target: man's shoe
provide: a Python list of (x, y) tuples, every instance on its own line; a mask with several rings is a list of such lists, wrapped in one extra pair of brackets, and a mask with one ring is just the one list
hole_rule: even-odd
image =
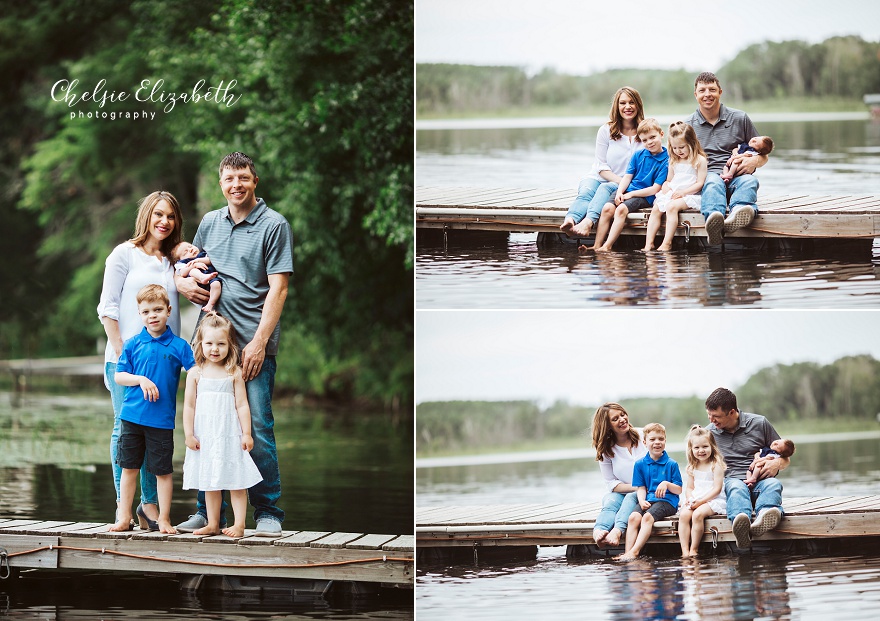
[(705, 227), (708, 238), (709, 244), (716, 245), (723, 243), (724, 218), (720, 212), (713, 212), (706, 218)]
[(207, 518), (199, 513), (189, 516), (188, 520), (187, 520), (175, 527), (179, 532), (190, 533), (198, 529), (203, 528), (208, 524)]
[(728, 217), (724, 220), (723, 231), (725, 235), (751, 224), (755, 216), (755, 210), (749, 206), (739, 206), (734, 209)]
[(781, 511), (774, 507), (761, 512), (756, 519), (750, 526), (750, 537), (756, 538), (761, 536), (777, 527), (782, 517)]
[(736, 540), (737, 547), (744, 549), (750, 548), (751, 544), (750, 523), (749, 518), (746, 514), (742, 513), (736, 516), (732, 523), (732, 530)]
[(256, 529), (255, 536), (274, 537), (280, 536), (282, 532), (281, 524), (276, 520), (269, 518), (261, 518), (256, 521)]

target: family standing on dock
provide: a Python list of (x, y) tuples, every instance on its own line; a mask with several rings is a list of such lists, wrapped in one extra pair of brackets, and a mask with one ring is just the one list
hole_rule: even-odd
[[(223, 292), (175, 271), (174, 260), (188, 255), (181, 243), (183, 220), (177, 200), (168, 192), (154, 192), (140, 202), (134, 238), (119, 246), (108, 256), (98, 313), (109, 339), (105, 353), (105, 383), (111, 392), (115, 421), (110, 447), (118, 505), (113, 531), (132, 529), (131, 507), (138, 467), (141, 481), (141, 502), (135, 511), (142, 529), (215, 535), (226, 527), (221, 492), (229, 488), (236, 524), (223, 532), (240, 537), (244, 527), (244, 488), (253, 507), (257, 535), (280, 535), (284, 513), (277, 505), (281, 490), (271, 405), (282, 311), (293, 267), (290, 223), (254, 195), (259, 180), (252, 159), (237, 151), (221, 160), (219, 183), (228, 205), (205, 215), (192, 242), (205, 253), (189, 266), (207, 271), (207, 281), (219, 275), (223, 280)], [(185, 483), (200, 489), (195, 513), (175, 528), (169, 520), (171, 456), (177, 387), (181, 368), (194, 372), (187, 379), (185, 422), (188, 452), (184, 473)], [(193, 348), (180, 349), (178, 293), (203, 308)], [(191, 458), (189, 451), (204, 451), (235, 464), (231, 471), (218, 472), (206, 465), (207, 455)], [(217, 312), (205, 313), (209, 303)], [(241, 365), (234, 364), (240, 350)]]
[(606, 403), (597, 409), (592, 421), (592, 442), (607, 490), (594, 526), (593, 540), (601, 548), (618, 546), (625, 534), (625, 550), (620, 560), (636, 559), (651, 535), (654, 521), (679, 513), (679, 535), (683, 557), (697, 555), (704, 531), (705, 519), (715, 514), (727, 514), (738, 548), (750, 548), (751, 540), (777, 527), (783, 516), (782, 485), (776, 477), (789, 463), (795, 447), (791, 440), (783, 440), (765, 417), (738, 410), (735, 394), (726, 388), (718, 388), (706, 399), (705, 407), (710, 424), (705, 427), (694, 425), (687, 435), (687, 466), (682, 477), (678, 464), (666, 454), (666, 429), (658, 423), (647, 424), (641, 432), (630, 424), (628, 412), (618, 403)]
[[(608, 123), (600, 127), (596, 141), (596, 158), (589, 174), (579, 185), (578, 194), (565, 217), (561, 230), (572, 237), (589, 237), (593, 227), (598, 225), (593, 250), (610, 250), (625, 221), (627, 213), (653, 206), (649, 220), (645, 250), (652, 250), (662, 213), (667, 214), (666, 235), (658, 250), (670, 250), (680, 211), (687, 208), (700, 210), (705, 219), (706, 233), (710, 244), (721, 244), (725, 235), (751, 224), (758, 210), (757, 201), (758, 180), (753, 173), (766, 163), (773, 144), (769, 137), (761, 136), (746, 113), (721, 104), (722, 90), (718, 78), (712, 72), (702, 72), (695, 79), (694, 95), (699, 106), (691, 116), (670, 126), (669, 149), (678, 149), (662, 175), (645, 176), (643, 149), (650, 149), (642, 138), (644, 123), (655, 119), (645, 119), (641, 97), (635, 89), (623, 86), (614, 96)], [(602, 227), (608, 213), (614, 214), (615, 222), (607, 242), (602, 243), (607, 229)], [(693, 132), (672, 131), (681, 124), (687, 124)], [(655, 159), (660, 151), (655, 149), (650, 152)], [(627, 186), (636, 178), (636, 186)]]

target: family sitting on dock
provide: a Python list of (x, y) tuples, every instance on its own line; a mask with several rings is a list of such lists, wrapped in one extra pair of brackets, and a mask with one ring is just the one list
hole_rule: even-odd
[(739, 411), (735, 394), (726, 388), (718, 388), (706, 399), (705, 406), (710, 425), (692, 425), (686, 439), (687, 464), (683, 479), (678, 464), (666, 454), (666, 429), (658, 423), (650, 423), (640, 431), (630, 424), (628, 412), (618, 403), (606, 403), (597, 409), (592, 422), (592, 442), (608, 492), (603, 498), (601, 511), (595, 521), (593, 539), (600, 548), (619, 546), (624, 535), (625, 549), (619, 560), (630, 560), (638, 557), (650, 537), (655, 521), (679, 514), (678, 531), (683, 556), (697, 556), (705, 529), (705, 519), (715, 514), (727, 514), (738, 548), (750, 548), (751, 540), (777, 527), (782, 517), (782, 485), (775, 476), (789, 465), (795, 447), (791, 440), (782, 439), (764, 416)]
[(591, 249), (601, 251), (611, 250), (626, 221), (628, 213), (651, 207), (644, 251), (653, 250), (662, 215), (666, 213), (666, 233), (658, 250), (670, 251), (678, 220), (678, 213), (685, 209), (699, 209), (704, 217), (709, 244), (722, 244), (725, 235), (751, 224), (757, 212), (758, 181), (753, 173), (767, 162), (774, 143), (769, 137), (761, 136), (746, 113), (721, 104), (722, 89), (716, 75), (705, 71), (696, 77), (694, 94), (699, 106), (689, 118), (673, 123), (669, 129), (669, 156), (658, 139), (650, 140), (651, 135), (664, 135), (655, 119), (645, 119), (642, 101), (638, 91), (630, 87), (621, 87), (613, 98), (609, 122), (599, 128), (596, 141), (596, 159), (588, 176), (580, 182), (577, 195), (560, 228), (571, 237), (588, 237), (596, 225), (595, 242)]
[[(132, 502), (140, 470), (141, 500), (135, 512), (142, 529), (167, 533), (186, 532), (243, 536), (248, 499), (254, 508), (255, 535), (273, 537), (281, 534), (284, 512), (277, 504), (282, 492), (271, 408), (282, 313), (293, 268), (292, 235), (288, 221), (254, 194), (259, 180), (252, 159), (239, 151), (225, 156), (219, 165), (219, 184), (227, 205), (204, 215), (191, 245), (183, 241), (183, 217), (177, 200), (170, 192), (154, 191), (139, 202), (134, 237), (116, 247), (107, 258), (98, 313), (106, 332), (105, 381), (113, 403), (114, 423), (110, 447), (117, 506), (113, 531), (132, 530)], [(177, 390), (181, 369), (188, 370), (183, 418), (187, 449), (184, 464), (184, 489), (198, 489), (196, 512), (174, 528), (170, 521), (171, 477)], [(179, 293), (202, 309), (191, 346), (180, 338)], [(235, 523), (227, 529), (223, 490), (229, 490)], [(201, 257), (195, 261), (174, 264), (195, 254)], [(209, 284), (217, 276), (223, 277), (222, 297), (219, 283)], [(195, 269), (209, 272), (193, 279)]]

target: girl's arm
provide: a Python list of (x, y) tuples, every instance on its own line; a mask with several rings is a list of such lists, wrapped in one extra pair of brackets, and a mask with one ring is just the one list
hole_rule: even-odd
[(184, 400), (183, 419), (186, 446), (192, 450), (200, 450), (200, 444), (198, 439), (194, 435), (194, 418), (197, 393), (197, 384), (196, 373), (197, 367), (192, 367), (187, 374)]
[(712, 467), (713, 479), (713, 485), (709, 493), (707, 493), (705, 497), (707, 501), (713, 499), (723, 492), (724, 480), (724, 472), (717, 464)]
[(696, 194), (701, 192), (707, 175), (707, 159), (699, 155), (696, 168), (697, 174), (697, 178), (694, 184), (675, 193), (680, 195), (678, 196), (673, 195), (673, 198), (679, 198), (687, 195)]
[(251, 433), (251, 415), (247, 398), (246, 386), (240, 368), (236, 368), (233, 384), (234, 384), (235, 401), (236, 409), (242, 430), (241, 443), (241, 448), (246, 451), (250, 451), (254, 447), (254, 442)]

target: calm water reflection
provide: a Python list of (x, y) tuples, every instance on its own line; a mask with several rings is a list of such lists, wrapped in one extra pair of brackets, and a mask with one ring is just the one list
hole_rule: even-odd
[[(407, 419), (358, 411), (335, 411), (276, 405), (276, 434), (283, 489), (280, 505), (287, 515), (283, 527), (288, 530), (304, 530), (399, 534), (412, 533), (413, 498), (412, 421)], [(109, 462), (109, 436), (112, 426), (112, 409), (105, 395), (52, 396), (30, 395), (14, 408), (10, 393), (0, 393), (0, 518), (110, 522), (113, 517), (115, 496)], [(85, 586), (70, 586), (68, 581), (42, 576), (12, 590), (0, 580), (0, 610), (15, 618), (168, 618), (169, 613), (198, 618), (263, 618), (294, 610), (290, 596), (272, 599), (265, 610), (238, 597), (188, 596), (178, 592), (176, 582), (159, 579), (161, 596), (150, 596), (157, 579), (116, 582), (108, 577), (85, 579), (86, 584), (100, 585), (108, 579), (107, 588), (115, 593), (114, 599), (88, 598)], [(278, 618), (412, 618), (412, 591), (402, 602), (333, 605), (320, 599), (296, 604), (304, 616)], [(194, 510), (194, 493), (182, 490), (183, 430), (177, 431), (172, 522), (183, 519)]]
[[(876, 267), (880, 262), (880, 246), (853, 251), (791, 249), (787, 251), (736, 250), (680, 251), (664, 255), (623, 251), (604, 256), (578, 256), (572, 246), (538, 248), (535, 235), (513, 234), (508, 240), (460, 241), (420, 235), (416, 263), (418, 308), (569, 308), (627, 306), (678, 308), (716, 306), (767, 308), (845, 308), (876, 307), (880, 301), (880, 282)], [(537, 187), (574, 188), (594, 157), (595, 127), (417, 131), (418, 185), (430, 186)], [(836, 121), (758, 122), (759, 130), (775, 137), (777, 145), (770, 163), (759, 172), (762, 195), (795, 193), (880, 195), (880, 121)]]

